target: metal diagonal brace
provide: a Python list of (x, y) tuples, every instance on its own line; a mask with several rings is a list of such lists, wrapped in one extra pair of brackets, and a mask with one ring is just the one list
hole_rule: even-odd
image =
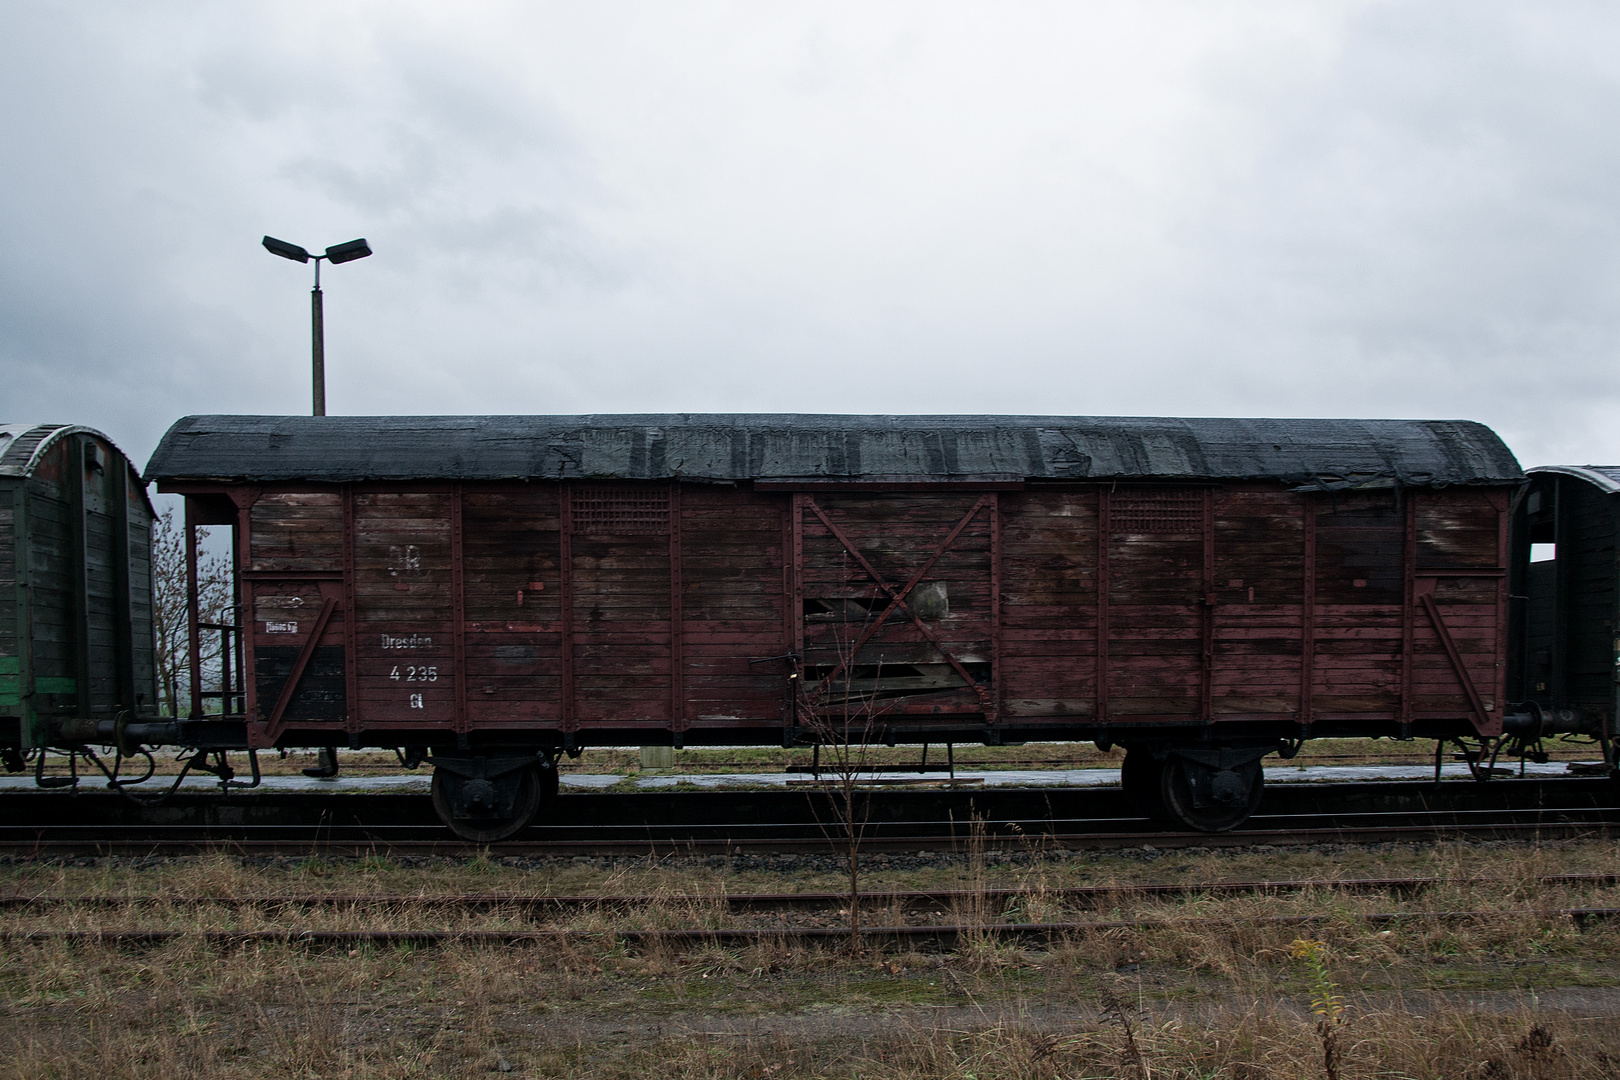
[(283, 717), (292, 700), (299, 682), (313, 656), (316, 647), (336, 606), (336, 600), (328, 596), (288, 676), (275, 706), (266, 722), (265, 739), (272, 741), (278, 737), (284, 727)]
[[(988, 497), (981, 497), (899, 592), (889, 584), (814, 500), (807, 498), (806, 503), (844, 548), (873, 580), (881, 590), (890, 596), (891, 602), (863, 632), (850, 651), (850, 658), (854, 658), (888, 618), (889, 614), (898, 608), (910, 617), (919, 629), (982, 700), (987, 700), (987, 691), (962, 665), (934, 632), (905, 602), (903, 597), (909, 594), (956, 540), (978, 513), (990, 503)], [(819, 698), (848, 665), (842, 657), (833, 670), (819, 683), (811, 697)]]
[(1449, 658), (1455, 673), (1464, 690), (1477, 717), (1476, 729), (1482, 732), (1489, 721), (1489, 714), (1465, 666), (1461, 655), (1442, 617), (1432, 594), (1426, 592), (1419, 595), (1418, 599), (1428, 616)]

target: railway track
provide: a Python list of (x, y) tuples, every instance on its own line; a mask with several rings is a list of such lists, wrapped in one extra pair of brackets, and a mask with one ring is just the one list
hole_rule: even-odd
[[(826, 910), (848, 902), (846, 891), (730, 894), (594, 894), (560, 895), (486, 893), (446, 894), (354, 894), (332, 893), (277, 895), (124, 895), (22, 894), (0, 895), (0, 909), (37, 908), (71, 905), (104, 908), (129, 908), (152, 905), (213, 906), (232, 908), (307, 909), (321, 907), (397, 909), (410, 908), (467, 911), (569, 911), (583, 909), (624, 909), (673, 904), (723, 908), (732, 911)], [(1385, 891), (1409, 896), (1448, 884), (1477, 888), (1505, 884), (1506, 878), (1477, 878), (1455, 881), (1434, 877), (1338, 879), (1300, 879), (1041, 888), (1038, 895), (1047, 903), (1096, 905), (1124, 900), (1178, 899), (1201, 897), (1273, 896), (1309, 892), (1364, 893)], [(969, 903), (999, 907), (1032, 896), (1032, 889), (991, 888), (974, 890), (868, 890), (861, 892), (861, 904), (874, 908), (906, 909), (929, 908), (950, 909)], [(1542, 875), (1533, 880), (1541, 887), (1603, 888), (1620, 884), (1620, 874), (1585, 874)]]
[[(655, 929), (379, 929), (333, 930), (298, 928), (258, 929), (169, 929), (21, 930), (0, 932), (0, 942), (9, 944), (60, 943), (153, 947), (179, 941), (196, 941), (225, 947), (270, 943), (333, 947), (431, 945), (555, 945), (565, 943), (740, 947), (774, 944), (846, 943), (853, 934), (847, 925)], [(1051, 942), (1114, 931), (1213, 930), (1247, 927), (1308, 927), (1355, 920), (1371, 926), (1456, 923), (1474, 920), (1512, 920), (1522, 924), (1549, 919), (1573, 921), (1578, 927), (1620, 917), (1620, 907), (1570, 907), (1541, 909), (1426, 910), (1358, 913), (1323, 912), (1286, 915), (1117, 919), (1082, 921), (864, 925), (853, 932), (864, 943), (952, 946), (965, 939)]]
[[(1620, 787), (1607, 780), (1557, 779), (1491, 782), (1278, 785), (1249, 824), (1227, 833), (1168, 831), (1148, 819), (1127, 817), (1117, 789), (884, 790), (872, 792), (860, 848), (864, 853), (963, 852), (972, 841), (993, 850), (1164, 848), (1472, 839), (1557, 838), (1604, 835), (1620, 829)], [(456, 839), (434, 817), (425, 795), (183, 795), (165, 807), (143, 808), (108, 794), (86, 792), (77, 796), (25, 793), (0, 795), (0, 853), (11, 857), (180, 854), (218, 847), (250, 855), (334, 854), (464, 855), (475, 847)], [(842, 843), (843, 826), (833, 806), (820, 792), (703, 792), (570, 795), (559, 799), (551, 821), (487, 848), (492, 854), (516, 857), (622, 855), (829, 853)]]
[[(337, 929), (316, 927), (194, 928), (119, 926), (91, 930), (46, 928), (0, 930), (0, 942), (14, 944), (70, 943), (122, 947), (153, 947), (183, 940), (225, 947), (271, 944), (332, 948), (463, 945), (703, 946), (807, 945), (849, 942), (852, 930), (841, 924), (849, 898), (844, 892), (683, 895), (527, 895), (513, 894), (373, 895), (327, 894), (239, 896), (16, 894), (0, 897), (0, 908), (50, 917), (50, 912), (68, 906), (121, 912), (123, 923), (150, 907), (180, 907), (205, 914), (211, 908), (279, 914), (331, 908), (393, 920), (394, 927)], [(1431, 876), (1342, 880), (1299, 879), (1028, 889), (877, 891), (860, 896), (869, 922), (856, 933), (864, 944), (946, 949), (967, 941), (1051, 942), (1119, 931), (1205, 931), (1253, 927), (1309, 927), (1349, 919), (1373, 928), (1409, 924), (1453, 924), (1474, 920), (1570, 920), (1578, 926), (1620, 917), (1620, 908), (1608, 906), (1506, 909), (1448, 909), (1348, 912), (1341, 909), (1283, 914), (1180, 915), (1158, 912), (1132, 917), (1017, 922), (1018, 903), (1036, 897), (1048, 905), (1091, 907), (1137, 901), (1268, 896), (1317, 892), (1417, 895), (1440, 886), (1461, 884), (1470, 889), (1507, 885), (1506, 879), (1484, 878), (1455, 882)], [(399, 923), (435, 916), (493, 913), (510, 917), (565, 915), (584, 909), (608, 909), (631, 915), (653, 909), (680, 911), (693, 908), (740, 913), (819, 911), (821, 924), (659, 928), (631, 926), (584, 929), (533, 924), (488, 928), (400, 927)], [(1620, 873), (1540, 875), (1534, 883), (1550, 888), (1603, 889), (1620, 883)], [(952, 922), (898, 921), (920, 911), (957, 919)]]
[[(446, 837), (423, 837), (415, 827), (370, 826), (365, 828), (249, 826), (222, 833), (212, 828), (111, 826), (80, 829), (62, 827), (0, 828), (0, 855), (22, 857), (183, 855), (222, 849), (251, 857), (318, 853), (336, 856), (378, 855), (461, 856), (481, 850), (500, 857), (810, 854), (839, 853), (845, 843), (838, 837), (804, 835), (799, 822), (766, 823), (703, 830), (637, 830), (641, 834), (538, 836), (481, 846)], [(985, 819), (983, 844), (988, 850), (1078, 850), (1161, 849), (1470, 840), (1563, 839), (1620, 834), (1620, 807), (1598, 807), (1577, 816), (1563, 811), (1399, 813), (1353, 816), (1291, 817), (1274, 826), (1258, 817), (1254, 827), (1218, 834), (1121, 828), (1121, 819), (1026, 822)], [(967, 822), (934, 822), (935, 829), (894, 835), (875, 828), (860, 842), (862, 854), (965, 852), (973, 839)]]
[[(195, 941), (224, 947), (271, 943), (334, 947), (450, 945), (498, 946), (574, 943), (742, 947), (770, 944), (841, 943), (849, 940), (852, 932), (845, 926), (750, 928), (570, 930), (322, 930), (296, 929), (242, 930), (52, 930), (0, 932), (0, 942), (15, 944), (58, 942), (115, 946), (158, 946), (178, 941)], [(893, 925), (861, 926), (855, 933), (863, 942), (953, 945), (964, 939), (1052, 941), (1119, 930), (1210, 929), (1246, 926), (1308, 927), (1347, 919), (1342, 912), (1236, 918), (1105, 920), (1081, 922)], [(1452, 923), (1475, 919), (1571, 919), (1579, 925), (1620, 916), (1620, 907), (1501, 910), (1381, 912), (1350, 916), (1372, 925), (1420, 922)]]

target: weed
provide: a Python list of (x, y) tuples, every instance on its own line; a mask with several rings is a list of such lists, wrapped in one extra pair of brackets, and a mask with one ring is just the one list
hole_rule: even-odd
[(327, 859), (317, 855), (310, 855), (301, 860), (297, 865), (296, 869), (301, 873), (314, 877), (326, 877), (332, 872), (332, 868)]
[(1120, 1000), (1112, 988), (1106, 988), (1102, 996), (1103, 1015), (1120, 1029), (1122, 1040), (1119, 1057), (1125, 1068), (1146, 1079), (1149, 1075), (1149, 1068), (1137, 1040), (1133, 1009)]
[(1316, 1019), (1316, 1028), (1322, 1051), (1323, 1070), (1328, 1080), (1339, 1080), (1340, 1051), (1339, 1036), (1345, 1013), (1344, 1001), (1327, 969), (1328, 949), (1324, 942), (1308, 939), (1296, 939), (1291, 945), (1291, 955), (1304, 964), (1309, 974), (1311, 989), (1311, 1010)]

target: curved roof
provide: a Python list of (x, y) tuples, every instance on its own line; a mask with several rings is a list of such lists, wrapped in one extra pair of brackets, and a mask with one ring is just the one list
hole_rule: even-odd
[(917, 480), (1002, 481), (1035, 479), (1274, 480), (1325, 490), (1403, 485), (1498, 484), (1523, 480), (1518, 462), (1494, 432), (1479, 423), (1457, 421), (747, 414), (649, 414), (645, 415), (320, 417), (215, 415), (183, 417), (166, 433), (146, 469), (147, 480), (328, 481), (447, 479), (687, 479), (701, 481)]
[(1620, 466), (1575, 466), (1553, 465), (1533, 467), (1526, 472), (1531, 475), (1546, 474), (1550, 473), (1568, 475), (1585, 480), (1606, 493), (1620, 492)]
[(15, 423), (0, 425), (0, 476), (26, 476), (31, 475), (44, 449), (58, 436), (72, 429), (66, 425)]
[[(62, 439), (77, 434), (87, 435), (105, 444), (118, 456), (133, 473), (136, 466), (104, 432), (86, 426), (58, 424), (0, 423), (0, 477), (30, 477), (50, 450)], [(149, 509), (151, 505), (137, 472), (135, 480)]]
[(21, 423), (17, 424), (0, 424), (0, 475), (17, 476), (30, 476), (54, 444), (64, 437), (75, 434), (87, 434), (105, 443), (127, 461), (127, 457), (107, 435), (95, 429), (78, 425)]

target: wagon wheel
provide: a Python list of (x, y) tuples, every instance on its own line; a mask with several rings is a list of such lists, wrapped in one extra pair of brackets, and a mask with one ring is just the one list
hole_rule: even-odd
[(1248, 819), (1258, 806), (1263, 792), (1263, 769), (1256, 764), (1252, 781), (1245, 796), (1234, 802), (1220, 802), (1206, 801), (1206, 805), (1198, 806), (1193, 789), (1194, 773), (1200, 766), (1173, 755), (1165, 763), (1161, 776), (1160, 792), (1165, 812), (1174, 820), (1195, 830), (1205, 832), (1222, 832), (1230, 830)]
[[(434, 809), (449, 828), (460, 838), (474, 843), (489, 843), (510, 837), (530, 824), (541, 804), (546, 785), (535, 767), (525, 767), (495, 781), (479, 778), (468, 778), (443, 768), (435, 768), (431, 784), (431, 792)], [(509, 803), (501, 788), (511, 786)]]
[(1126, 804), (1132, 814), (1148, 817), (1163, 817), (1165, 810), (1161, 790), (1163, 763), (1154, 759), (1150, 751), (1142, 747), (1127, 748), (1121, 768), (1121, 784)]

